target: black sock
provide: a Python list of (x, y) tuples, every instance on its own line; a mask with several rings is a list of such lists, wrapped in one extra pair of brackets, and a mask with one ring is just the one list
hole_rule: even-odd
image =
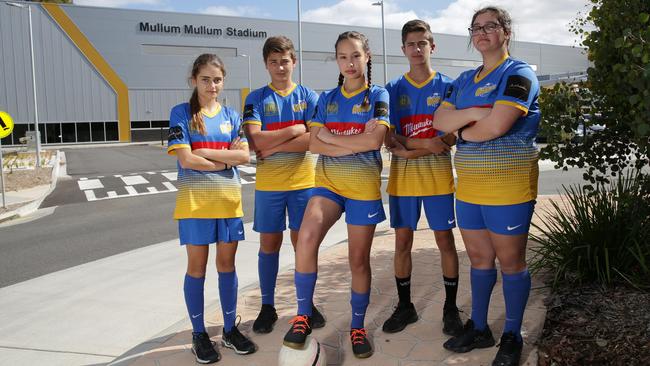
[(450, 278), (443, 276), (443, 281), (445, 288), (446, 297), (444, 307), (456, 307), (456, 300), (458, 285), (459, 277), (454, 278)]
[(411, 276), (405, 278), (401, 278), (395, 277), (396, 281), (397, 288), (399, 300), (399, 304), (407, 305), (411, 303), (410, 283)]

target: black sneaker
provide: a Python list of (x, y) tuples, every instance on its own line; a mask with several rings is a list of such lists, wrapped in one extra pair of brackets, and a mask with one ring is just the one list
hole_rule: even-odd
[(230, 332), (223, 332), (222, 338), (222, 342), (223, 346), (229, 348), (233, 349), (236, 353), (242, 355), (251, 354), (256, 352), (257, 348), (255, 344), (248, 338), (239, 331), (237, 326), (233, 326)]
[(447, 335), (454, 336), (459, 336), (463, 331), (463, 325), (459, 315), (459, 309), (455, 306), (445, 306), (443, 310), (443, 333)]
[(214, 363), (219, 361), (221, 357), (216, 347), (216, 342), (212, 341), (209, 336), (205, 331), (200, 333), (192, 333), (192, 347), (191, 351), (195, 356), (197, 363), (203, 364), (207, 364)]
[(263, 304), (261, 309), (256, 319), (253, 324), (253, 331), (256, 333), (260, 333), (264, 334), (269, 333), (273, 330), (274, 323), (278, 320), (276, 309), (272, 306), (268, 304)]
[(314, 305), (312, 305), (312, 316), (310, 317), (311, 325), (312, 328), (315, 329), (324, 327), (326, 323), (326, 321), (324, 317)]
[(283, 344), (291, 348), (300, 350), (304, 348), (305, 343), (307, 335), (311, 334), (311, 321), (309, 316), (303, 315), (297, 315), (289, 322), (292, 326), (285, 335), (283, 340)]
[(476, 348), (487, 348), (495, 345), (495, 341), (491, 331), (487, 325), (484, 331), (475, 330), (473, 321), (470, 318), (466, 323), (461, 334), (446, 341), (442, 346), (446, 349), (458, 353), (464, 353)]
[(491, 366), (518, 366), (519, 364), (523, 346), (523, 341), (519, 339), (513, 332), (507, 332), (502, 335), (499, 346), (498, 344), (499, 350)]
[(360, 358), (368, 358), (373, 354), (373, 350), (370, 342), (367, 337), (367, 332), (365, 328), (352, 328), (350, 331), (350, 338), (352, 345), (352, 349), (355, 357)]
[(385, 321), (383, 325), (382, 330), (387, 333), (394, 333), (402, 331), (407, 325), (415, 322), (419, 319), (413, 303), (409, 303), (408, 305), (404, 305), (399, 302), (390, 318)]

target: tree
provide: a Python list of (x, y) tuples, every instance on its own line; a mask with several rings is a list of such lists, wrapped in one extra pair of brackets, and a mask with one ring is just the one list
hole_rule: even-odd
[[(592, 66), (588, 70), (588, 79), (586, 83), (574, 85), (560, 84), (542, 92), (540, 99), (543, 117), (541, 134), (549, 136), (549, 143), (541, 152), (541, 158), (549, 158), (565, 169), (569, 166), (588, 167), (585, 179), (592, 182), (608, 180), (607, 176), (615, 176), (625, 167), (641, 168), (649, 165), (650, 126), (650, 0), (590, 0), (593, 6), (587, 15), (577, 20), (572, 26), (572, 30), (583, 37), (583, 43)], [(594, 124), (605, 124), (606, 129), (576, 142), (570, 140), (570, 134), (581, 122), (587, 127)]]

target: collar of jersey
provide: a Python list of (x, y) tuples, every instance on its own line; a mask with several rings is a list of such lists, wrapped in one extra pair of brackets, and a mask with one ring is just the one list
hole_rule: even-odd
[(269, 89), (270, 88), (276, 93), (283, 97), (285, 97), (289, 95), (294, 91), (297, 86), (297, 84), (296, 83), (292, 83), (292, 86), (285, 92), (283, 92), (277, 89), (270, 83), (268, 85)]
[(201, 108), (201, 113), (205, 116), (209, 118), (212, 118), (219, 114), (222, 108), (220, 103), (217, 107), (215, 110), (216, 111), (212, 113), (208, 113), (205, 109)]
[(410, 84), (419, 89), (425, 86), (426, 85), (436, 76), (437, 72), (435, 70), (430, 77), (421, 83), (419, 83), (415, 82), (406, 72), (404, 75), (405, 78)]
[(510, 57), (508, 53), (506, 53), (502, 59), (502, 60), (497, 63), (496, 65), (486, 72), (483, 76), (479, 78), (478, 76), (482, 67), (484, 66), (482, 66), (478, 69), (474, 76), (474, 83), (476, 83), (487, 77), (491, 72), (497, 68)]
[(343, 85), (341, 85), (340, 88), (341, 92), (345, 98), (351, 98), (355, 96), (368, 89), (368, 86), (366, 85), (354, 91), (349, 93), (345, 91), (345, 89)]

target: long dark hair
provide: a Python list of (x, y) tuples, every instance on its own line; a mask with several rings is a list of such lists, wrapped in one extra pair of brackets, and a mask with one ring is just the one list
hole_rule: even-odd
[[(362, 105), (365, 106), (369, 105), (369, 92), (371, 84), (371, 71), (372, 65), (370, 49), (368, 39), (365, 35), (359, 32), (353, 31), (346, 31), (339, 35), (335, 44), (335, 51), (339, 43), (344, 40), (350, 39), (359, 40), (361, 43), (364, 52), (368, 55), (367, 70), (367, 86), (368, 88), (365, 93), (363, 103)], [(338, 84), (339, 87), (343, 85), (344, 81), (344, 77), (343, 74), (339, 73)]]
[[(507, 49), (509, 53), (510, 51), (509, 46), (514, 34), (512, 28), (512, 20), (509, 14), (505, 9), (495, 6), (488, 6), (475, 11), (470, 24), (470, 27), (473, 26), (475, 19), (480, 15), (484, 13), (490, 12), (496, 17), (499, 24), (503, 29), (505, 33), (509, 35), (507, 42)], [(468, 47), (471, 47), (472, 42), (472, 38), (470, 35), (470, 41)]]
[[(196, 131), (202, 135), (206, 135), (206, 130), (205, 125), (201, 111), (201, 107), (199, 101), (197, 88), (195, 87), (189, 100), (190, 108), (190, 113), (192, 117), (190, 124), (190, 130)], [(214, 54), (202, 54), (197, 57), (193, 64), (189, 80), (196, 79), (202, 67), (209, 64), (220, 69), (224, 77), (226, 76), (226, 72), (224, 64), (218, 56)]]

